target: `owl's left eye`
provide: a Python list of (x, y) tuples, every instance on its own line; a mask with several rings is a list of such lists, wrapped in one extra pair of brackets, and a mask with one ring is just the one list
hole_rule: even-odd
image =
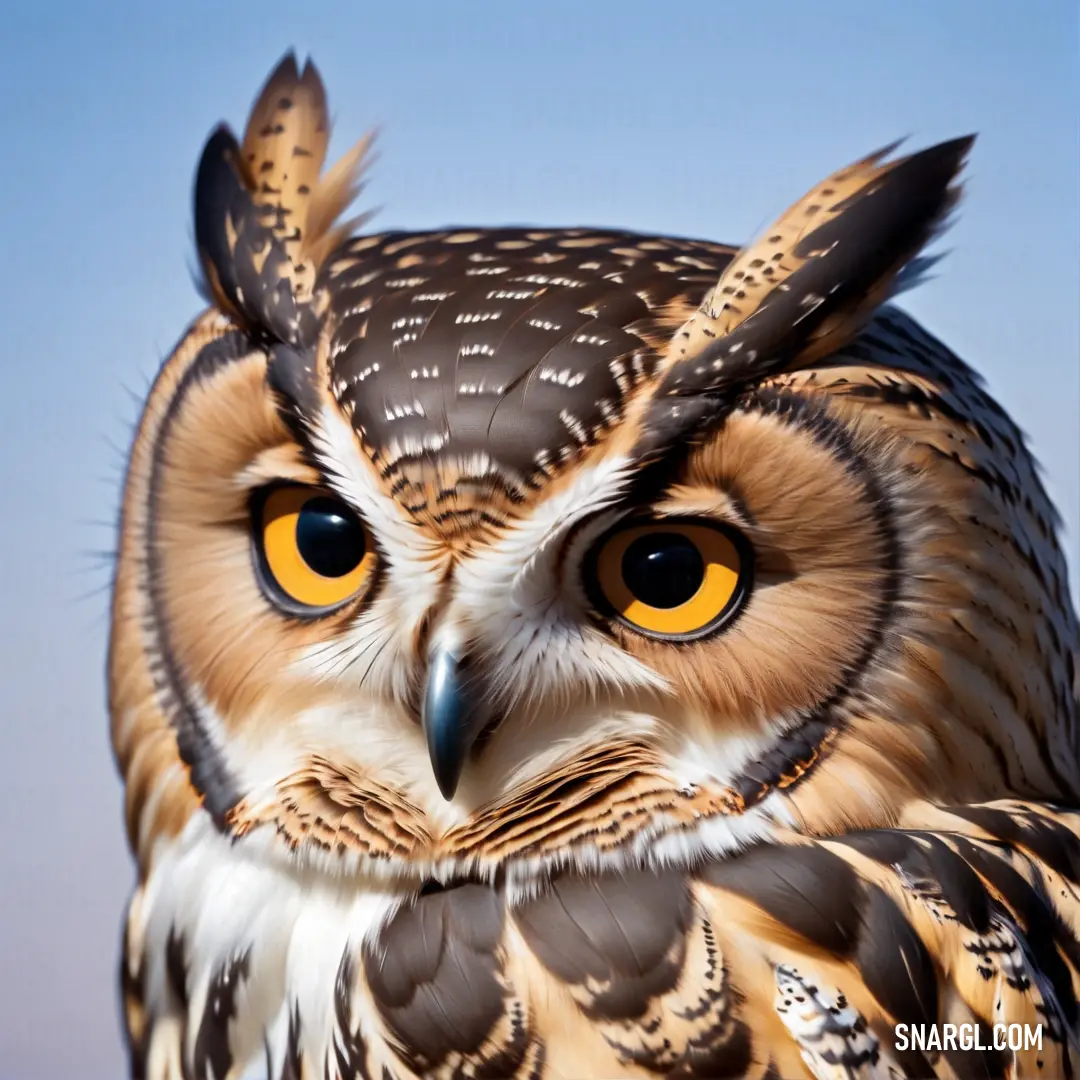
[(354, 596), (363, 586), (373, 570), (376, 552), (367, 528), (352, 510), (339, 500), (318, 490), (300, 486), (282, 486), (269, 489), (257, 502), (254, 522), (261, 565), (269, 585), (286, 601), (305, 609), (324, 609), (336, 606)]
[(599, 541), (586, 564), (586, 583), (599, 608), (643, 635), (666, 640), (691, 640), (715, 631), (739, 611), (750, 591), (753, 557), (748, 540), (734, 530), (711, 521), (682, 519), (632, 522), (619, 526)]

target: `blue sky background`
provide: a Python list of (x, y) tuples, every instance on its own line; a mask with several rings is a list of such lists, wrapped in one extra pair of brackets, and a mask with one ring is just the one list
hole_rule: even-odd
[(375, 227), (513, 223), (616, 225), (741, 242), (831, 170), (903, 134), (916, 146), (977, 130), (967, 198), (936, 279), (904, 299), (905, 306), (987, 376), (991, 388), (1029, 434), (1062, 510), (1077, 596), (1080, 229), (1078, 8), (1075, 2), (992, 0), (778, 3), (614, 2), (298, 3), (183, 2), (9, 5), (0, 46), (4, 82), (0, 203), (4, 256), (0, 263), (0, 488), (6, 504), (0, 536), (0, 812), (0, 1076), (7, 1080), (105, 1079), (122, 1075), (115, 995), (119, 916), (133, 877), (122, 837), (120, 790), (108, 747), (103, 676), (108, 569), (92, 552), (110, 549), (124, 453), (146, 382), (200, 304), (191, 283), (190, 183), (203, 139), (220, 118), (241, 129), (253, 94), (286, 47), (313, 54), (329, 87), (339, 153), (375, 122), (383, 126), (382, 153), (366, 198), (385, 207)]

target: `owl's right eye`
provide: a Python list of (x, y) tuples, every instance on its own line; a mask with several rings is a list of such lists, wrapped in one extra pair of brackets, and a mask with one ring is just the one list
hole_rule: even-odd
[(366, 527), (359, 517), (344, 503), (320, 490), (293, 485), (270, 488), (256, 503), (254, 518), (260, 562), (267, 581), (286, 601), (305, 609), (325, 609), (335, 607), (357, 594), (372, 574), (376, 557), (375, 546)]

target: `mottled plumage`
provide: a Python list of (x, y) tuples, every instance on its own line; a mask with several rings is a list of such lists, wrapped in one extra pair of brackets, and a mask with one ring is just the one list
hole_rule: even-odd
[[(381, 1078), (1066, 1076), (1080, 1058), (1080, 749), (1077, 728), (1077, 632), (1053, 510), (1020, 433), (970, 368), (888, 301), (926, 266), (920, 253), (954, 205), (968, 138), (890, 161), (891, 147), (831, 176), (748, 247), (592, 229), (464, 229), (358, 236), (337, 221), (355, 192), (369, 140), (324, 175), (328, 117), (320, 78), (288, 57), (269, 79), (242, 140), (221, 127), (210, 136), (195, 181), (195, 235), (211, 308), (188, 329), (151, 389), (132, 451), (122, 514), (109, 669), (113, 741), (126, 785), (128, 835), (140, 869), (125, 932), (122, 978), (132, 1077), (224, 1080), (262, 1060), (271, 1080)], [(1041, 1050), (920, 1050), (898, 1044), (895, 1025), (949, 1024), (1041, 1024)]]

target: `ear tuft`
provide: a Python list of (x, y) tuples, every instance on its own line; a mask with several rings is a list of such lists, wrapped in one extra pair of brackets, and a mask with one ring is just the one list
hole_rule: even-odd
[(857, 335), (878, 307), (898, 290), (917, 282), (933, 262), (916, 256), (939, 233), (961, 194), (955, 180), (975, 139), (971, 136), (949, 141), (892, 162), (882, 161), (899, 143), (894, 143), (831, 175), (786, 211), (758, 240), (742, 250), (725, 269), (718, 283), (670, 342), (659, 382), (646, 409), (638, 452), (649, 456), (713, 416), (722, 415), (739, 392), (776, 372), (806, 365), (843, 347)]
[(944, 143), (896, 161), (881, 163), (897, 142), (833, 174), (787, 210), (760, 239), (738, 253), (701, 306), (673, 338), (667, 357), (666, 393), (711, 392), (791, 366), (807, 364), (842, 347), (860, 331), (874, 311), (899, 287), (908, 287), (928, 265), (916, 261), (908, 275), (902, 271), (939, 232), (959, 198), (960, 188), (953, 183), (975, 139), (971, 136)]
[(195, 236), (207, 290), (219, 306), (255, 336), (300, 345), (309, 341), (317, 321), (310, 306), (319, 267), (356, 223), (337, 221), (362, 188), (359, 181), (368, 164), (372, 135), (368, 135), (323, 177), (322, 172), (330, 134), (325, 91), (317, 70), (309, 60), (301, 72), (291, 51), (270, 74), (253, 107), (241, 144), (225, 125), (214, 130), (204, 149), (195, 184)]

